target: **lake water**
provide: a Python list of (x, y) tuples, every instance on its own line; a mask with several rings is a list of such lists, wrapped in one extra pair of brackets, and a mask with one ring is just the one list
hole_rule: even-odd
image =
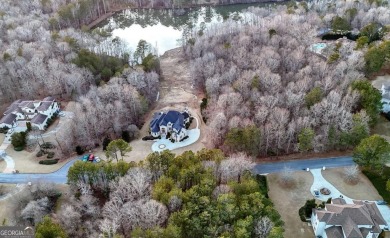
[(180, 46), (180, 40), (185, 32), (191, 31), (195, 27), (198, 29), (206, 28), (212, 24), (222, 22), (230, 16), (238, 20), (244, 16), (243, 11), (250, 7), (269, 7), (275, 4), (269, 4), (260, 3), (256, 4), (242, 4), (225, 6), (193, 8), (185, 13), (179, 15), (170, 10), (136, 9), (130, 9), (121, 11), (101, 23), (96, 27), (111, 33), (113, 38), (118, 37), (126, 42), (132, 53), (141, 39), (146, 41), (154, 47), (158, 55), (162, 54), (166, 51)]

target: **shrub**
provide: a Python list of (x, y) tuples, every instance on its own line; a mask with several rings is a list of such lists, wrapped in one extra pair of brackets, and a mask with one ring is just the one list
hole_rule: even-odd
[(44, 142), (41, 146), (41, 148), (46, 149), (54, 149), (55, 147), (55, 145), (50, 142)]
[(123, 140), (129, 143), (131, 141), (129, 132), (127, 131), (122, 131), (122, 135), (121, 136)]
[(42, 150), (40, 150), (36, 155), (36, 157), (42, 157), (44, 155), (44, 151)]
[[(300, 218), (302, 221), (306, 221), (306, 219), (310, 217), (312, 213), (312, 209), (317, 207), (315, 200), (316, 199), (310, 199), (312, 200), (307, 200), (304, 206), (302, 206), (299, 210), (299, 214)], [(321, 207), (325, 206), (324, 204), (323, 202), (323, 204), (318, 207)]]
[(14, 147), (14, 150), (17, 151), (21, 151), (25, 148), (20, 146), (18, 147)]
[[(103, 148), (103, 152), (104, 150), (105, 152), (106, 148), (111, 141), (108, 137), (105, 137), (102, 144)], [(76, 148), (77, 150), (77, 147)]]
[(48, 152), (47, 157), (49, 159), (53, 158), (55, 154), (54, 152)]
[(21, 147), (23, 149), (26, 144), (26, 132), (17, 132), (13, 134), (12, 134), (11, 138), (11, 142), (15, 149), (15, 151), (18, 146), (18, 148)]
[(301, 221), (305, 222), (306, 220), (305, 212), (305, 208), (303, 207), (302, 206), (299, 210), (299, 216), (301, 220)]
[(328, 63), (331, 64), (335, 62), (340, 58), (340, 54), (336, 52), (334, 52), (334, 53), (330, 55), (328, 59)]
[(5, 126), (6, 127), (0, 128), (0, 133), (2, 133), (6, 134), (8, 132), (9, 128)]
[(78, 155), (82, 155), (85, 151), (81, 146), (76, 146), (76, 152)]
[(39, 161), (39, 164), (47, 165), (51, 165), (56, 164), (58, 163), (59, 159), (45, 159), (47, 160), (43, 160)]

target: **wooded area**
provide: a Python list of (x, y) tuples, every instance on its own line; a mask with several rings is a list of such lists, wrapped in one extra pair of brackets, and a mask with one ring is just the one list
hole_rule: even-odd
[[(344, 28), (343, 24), (335, 24), (338, 15), (347, 23), (349, 29), (360, 29), (374, 22), (384, 25), (390, 24), (390, 9), (366, 2), (334, 1), (310, 1), (279, 6), (274, 9), (258, 8), (251, 8), (245, 18), (235, 21), (231, 20), (211, 27), (200, 33), (195, 29), (192, 34), (187, 36), (186, 54), (192, 61), (191, 72), (195, 85), (206, 91), (208, 98), (208, 107), (204, 112), (210, 127), (209, 136), (214, 145), (228, 151), (244, 151), (253, 155), (276, 155), (301, 151), (322, 151), (351, 148), (356, 145), (369, 134), (369, 126), (375, 123), (381, 108), (379, 91), (373, 88), (369, 82), (365, 80), (366, 64), (364, 57), (366, 48), (357, 51), (355, 42), (340, 40), (335, 45), (328, 41), (328, 46), (338, 53), (336, 58), (334, 54), (328, 59), (309, 50), (312, 44), (321, 40), (317, 35), (320, 28)], [(351, 9), (355, 9), (354, 14), (350, 15)]]

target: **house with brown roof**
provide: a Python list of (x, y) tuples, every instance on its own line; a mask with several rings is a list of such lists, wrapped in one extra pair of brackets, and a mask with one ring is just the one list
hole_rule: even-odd
[(317, 237), (330, 238), (376, 238), (381, 232), (383, 228), (388, 225), (382, 216), (375, 202), (353, 200), (353, 204), (347, 204), (344, 199), (340, 198), (332, 200), (331, 204), (326, 204), (324, 209), (313, 209), (311, 220), (314, 232)]
[[(47, 97), (42, 100), (34, 100), (36, 101), (28, 100), (22, 100), (20, 99), (15, 101), (8, 107), (4, 113), (4, 116), (1, 120), (5, 122), (0, 123), (0, 127), (6, 127), (11, 128), (17, 120), (26, 121), (30, 121), (33, 127), (37, 127), (41, 130), (44, 130), (46, 125), (47, 119), (51, 117), (60, 110), (59, 105), (53, 97)], [(9, 123), (11, 118), (13, 118), (13, 123)]]

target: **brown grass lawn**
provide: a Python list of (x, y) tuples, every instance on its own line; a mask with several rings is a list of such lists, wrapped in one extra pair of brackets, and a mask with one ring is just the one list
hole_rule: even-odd
[(285, 230), (284, 237), (301, 238), (314, 237), (314, 233), (311, 226), (309, 226), (307, 222), (302, 222), (299, 217), (298, 212), (299, 208), (305, 204), (306, 200), (314, 198), (310, 193), (310, 188), (313, 182), (313, 176), (308, 172), (299, 171), (294, 173), (295, 184), (291, 188), (287, 188), (280, 184), (278, 174), (272, 174), (267, 176), (267, 178), (269, 189), (269, 196), (282, 218), (285, 223)]
[(377, 124), (371, 129), (371, 133), (374, 134), (383, 135), (388, 141), (390, 137), (390, 121), (385, 118), (384, 116), (380, 116)]
[(339, 191), (349, 197), (354, 199), (365, 200), (382, 200), (382, 198), (377, 191), (370, 181), (364, 174), (360, 173), (358, 183), (354, 184), (347, 183), (344, 179), (344, 173), (343, 175), (344, 168), (336, 168), (332, 169), (327, 169), (322, 172), (323, 177), (336, 187)]

